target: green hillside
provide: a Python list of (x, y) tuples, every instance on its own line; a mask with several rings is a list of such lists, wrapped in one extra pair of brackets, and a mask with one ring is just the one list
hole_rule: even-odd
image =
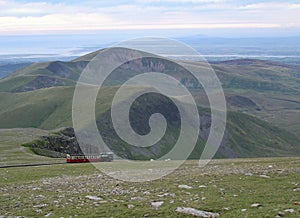
[[(238, 112), (228, 112), (227, 128), (223, 143), (215, 157), (264, 157), (300, 155), (300, 147), (299, 140), (292, 134), (284, 130), (282, 130), (252, 116)], [(178, 137), (180, 129), (180, 116), (175, 106), (168, 100), (162, 97), (154, 96), (150, 97), (146, 95), (145, 97), (137, 100), (132, 106), (130, 115), (132, 128), (141, 135), (147, 134), (150, 130), (147, 124), (151, 114), (159, 112), (163, 114), (170, 126), (167, 130), (163, 138), (156, 144), (149, 148), (137, 148), (130, 145), (121, 140), (116, 133), (113, 127), (110, 116), (110, 110), (99, 117), (97, 124), (104, 140), (111, 148), (116, 153), (127, 158), (138, 159), (143, 159), (156, 158), (163, 155), (173, 147)], [(199, 138), (196, 146), (190, 158), (200, 158), (201, 154), (209, 132), (211, 119), (208, 110), (199, 108), (201, 122)]]
[(23, 128), (30, 127), (48, 129), (54, 128), (57, 126), (62, 126), (71, 125), (71, 108), (72, 98), (74, 87), (60, 87), (56, 88), (41, 89), (37, 91), (18, 93), (0, 93), (1, 104), (0, 109), (0, 128)]
[(67, 86), (74, 85), (78, 79), (80, 74), (87, 64), (88, 62), (84, 61), (72, 62), (67, 62), (55, 61), (57, 62), (41, 63), (33, 64), (27, 67), (21, 69), (12, 74), (5, 78), (0, 81), (0, 92), (23, 92), (52, 87), (63, 86)]
[[(284, 65), (266, 61), (248, 60), (237, 60), (215, 63), (211, 64), (223, 84), (229, 110), (227, 128), (223, 144), (216, 157), (242, 157), (299, 155), (299, 141), (296, 137), (300, 135), (300, 89), (299, 68), (289, 65)], [(19, 70), (0, 81), (0, 128), (38, 128), (48, 130), (72, 126), (71, 113), (74, 88), (77, 79), (89, 60), (96, 55), (99, 51), (68, 62), (59, 62), (37, 63)], [(130, 78), (143, 72), (159, 71), (171, 75), (186, 85), (201, 103), (202, 108), (209, 108), (207, 98), (201, 87), (190, 74), (180, 66), (154, 58), (150, 59), (145, 58), (133, 63), (127, 63), (115, 70), (105, 82), (105, 87), (101, 91), (96, 103), (96, 115), (99, 128), (104, 134), (105, 138), (116, 152), (127, 157), (141, 159), (160, 156), (169, 150), (177, 136), (179, 131), (178, 122), (172, 118), (176, 117), (169, 108), (163, 108), (164, 104), (170, 105), (166, 99), (149, 99), (145, 102), (138, 104), (141, 108), (135, 110), (131, 116), (135, 118), (135, 130), (143, 135), (147, 133), (147, 120), (145, 114), (152, 115), (159, 107), (164, 115), (171, 117), (172, 128), (168, 130), (167, 134), (159, 144), (150, 149), (136, 150), (132, 153), (128, 145), (119, 139), (110, 124), (109, 119), (111, 100), (119, 85)], [(192, 154), (193, 159), (198, 157), (201, 152), (209, 130), (204, 128), (201, 132), (196, 150)], [(204, 123), (209, 121), (209, 115), (206, 110), (200, 109), (200, 117)], [(191, 65), (203, 67), (202, 63), (186, 62)], [(141, 89), (141, 87), (136, 87), (132, 89)], [(106, 125), (101, 125), (102, 121)]]
[[(255, 116), (279, 127), (287, 130), (296, 135), (300, 135), (300, 69), (296, 66), (267, 61), (243, 59), (239, 60), (211, 63), (223, 86), (227, 98), (228, 108), (233, 111), (241, 111)], [(34, 64), (19, 70), (4, 79), (0, 80), (0, 92), (18, 93), (53, 87), (68, 86), (74, 86), (82, 70), (93, 57), (101, 51), (97, 51), (69, 62), (62, 62), (60, 61)], [(195, 89), (197, 96), (201, 101), (203, 107), (209, 107), (208, 103), (204, 93), (201, 94), (200, 85), (183, 69), (178, 67), (174, 70), (174, 65), (154, 59), (144, 59), (134, 64), (126, 64), (115, 70), (104, 84), (107, 86), (118, 86), (128, 79), (142, 72), (159, 71), (173, 76), (184, 84), (192, 91)], [(192, 65), (201, 67), (202, 63), (190, 62), (185, 62)]]
[[(12, 128), (17, 126), (22, 128), (33, 127), (51, 130), (59, 127), (72, 126), (71, 115), (71, 104), (73, 91), (73, 87), (57, 87), (21, 93), (1, 93), (0, 96), (2, 103), (0, 109), (1, 128)], [(165, 115), (171, 127), (162, 140), (151, 148), (139, 149), (131, 149), (132, 147), (121, 140), (116, 134), (112, 126), (110, 119), (110, 102), (117, 87), (107, 87), (102, 90), (96, 105), (98, 127), (104, 139), (116, 153), (127, 158), (142, 159), (154, 158), (161, 155), (171, 149), (178, 136), (180, 122), (178, 112), (170, 103), (167, 99), (154, 97), (139, 100), (133, 106), (131, 114), (133, 121), (133, 128), (140, 134), (146, 134), (149, 130), (146, 124), (150, 115), (155, 112), (159, 112)], [(299, 141), (294, 135), (269, 124), (252, 116), (238, 112), (229, 112), (228, 116), (227, 129), (223, 143), (216, 157), (254, 157), (277, 156), (293, 156), (300, 153)], [(209, 129), (210, 117), (208, 111), (200, 108), (201, 130), (196, 148), (190, 158), (197, 158), (201, 154), (207, 135)], [(100, 98), (104, 95), (104, 99)]]

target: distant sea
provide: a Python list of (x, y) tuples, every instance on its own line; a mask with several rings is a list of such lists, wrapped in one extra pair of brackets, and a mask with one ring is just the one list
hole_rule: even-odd
[[(114, 44), (119, 41), (127, 38), (117, 37), (111, 37), (106, 34), (88, 34), (86, 35), (49, 35), (27, 36), (0, 36), (0, 65), (14, 63), (46, 61), (59, 60), (66, 61), (99, 49), (107, 47)], [(210, 37), (199, 35), (175, 38), (193, 47), (209, 61), (219, 61), (246, 58), (276, 61), (293, 64), (300, 64), (300, 37), (288, 37), (232, 38), (226, 38)], [(183, 58), (193, 60), (193, 57), (185, 57)]]

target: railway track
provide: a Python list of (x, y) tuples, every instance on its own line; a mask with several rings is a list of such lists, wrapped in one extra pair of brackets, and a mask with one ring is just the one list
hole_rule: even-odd
[(22, 164), (12, 165), (0, 166), (0, 169), (11, 168), (26, 167), (42, 166), (58, 165), (63, 165), (68, 163), (63, 163), (63, 162), (61, 163), (44, 163), (28, 164)]

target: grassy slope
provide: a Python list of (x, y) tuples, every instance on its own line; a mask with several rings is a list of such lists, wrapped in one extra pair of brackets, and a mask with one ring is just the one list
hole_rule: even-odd
[(17, 127), (21, 128), (30, 127), (37, 127), (42, 128), (49, 129), (61, 126), (67, 126), (71, 125), (71, 113), (70, 115), (73, 90), (75, 90), (71, 87), (60, 87), (56, 88), (52, 88), (39, 90), (37, 91), (21, 93), (0, 93), (1, 104), (0, 111), (0, 128), (13, 128)]
[[(229, 104), (228, 106), (230, 110), (241, 111), (257, 116), (262, 119), (292, 132), (296, 135), (300, 135), (300, 125), (299, 121), (300, 111), (300, 89), (299, 68), (289, 65), (280, 64), (266, 61), (252, 60), (236, 60), (217, 63), (212, 64), (223, 85), (226, 96), (238, 95), (249, 98), (258, 105), (259, 111), (245, 107), (236, 107)], [(90, 60), (98, 53), (95, 52), (70, 62), (51, 62), (34, 64), (19, 70), (8, 77), (0, 81), (0, 92), (19, 92), (23, 90), (34, 90), (34, 87), (61, 86), (67, 86), (74, 85), (74, 81), (76, 81), (81, 71), (89, 60)], [(122, 74), (116, 74), (112, 75), (107, 85), (117, 85), (127, 80), (127, 77), (135, 75), (142, 69), (150, 70), (148, 64), (144, 62), (144, 68), (140, 66), (136, 69), (132, 65), (130, 69), (123, 70)], [(180, 72), (173, 76), (180, 80), (184, 79), (185, 74)], [(173, 71), (166, 69), (166, 73), (172, 74)], [(194, 62), (189, 64), (195, 65)]]
[[(56, 128), (68, 126), (72, 126), (72, 118), (71, 118), (74, 87), (53, 87), (29, 92), (13, 93), (0, 92), (0, 103), (1, 101), (0, 110), (0, 128), (17, 128), (15, 127), (24, 128), (33, 127), (51, 130)], [(99, 95), (96, 104), (96, 113), (98, 117), (110, 108), (110, 102), (117, 87), (106, 87), (100, 91), (101, 95)], [(136, 89), (132, 89), (133, 92)]]
[(21, 69), (17, 71), (0, 81), (0, 92), (17, 92), (30, 91), (43, 88), (58, 86), (65, 86), (74, 85), (78, 78), (81, 72), (84, 68), (88, 62), (83, 61), (73, 62), (63, 62), (57, 61), (55, 62), (37, 63)]
[[(296, 134), (300, 132), (299, 117), (300, 113), (299, 84), (299, 75), (298, 70), (291, 67), (268, 62), (247, 60), (249, 61), (236, 61), (214, 64), (213, 66), (224, 86), (226, 94), (230, 96), (239, 95), (247, 97), (255, 103), (260, 110), (259, 111), (254, 108), (229, 106), (230, 110), (247, 112), (249, 114), (253, 114), (280, 127), (287, 129)], [(71, 126), (71, 104), (74, 87), (54, 87), (28, 92), (10, 93), (12, 92), (0, 92), (0, 128), (29, 127), (48, 129), (52, 129), (64, 126)], [(229, 132), (228, 139), (230, 145), (226, 152), (232, 152), (236, 153), (240, 156), (251, 156), (260, 155), (258, 150), (251, 151), (253, 147), (260, 146), (264, 147), (261, 156), (284, 155), (290, 146), (299, 144), (290, 134), (282, 132), (278, 134), (281, 130), (273, 128), (273, 126), (262, 123), (258, 119), (254, 120), (243, 114), (236, 114), (233, 116), (229, 116)], [(79, 73), (86, 63), (94, 54), (92, 54), (71, 62), (56, 62), (35, 64), (22, 69), (6, 78), (0, 81), (0, 91), (14, 91), (22, 89), (22, 86), (30, 84), (34, 87), (37, 81), (31, 82), (38, 76), (48, 76), (71, 82), (78, 78)], [(97, 102), (96, 113), (98, 117), (107, 111), (110, 107), (109, 101), (112, 97), (116, 87), (107, 87), (102, 91), (102, 100)], [(112, 76), (113, 84), (119, 81), (126, 80), (129, 73), (127, 71), (126, 75), (122, 74), (120, 78), (115, 75)], [(133, 75), (143, 68), (147, 70), (151, 64), (145, 61), (144, 66), (139, 66), (141, 69), (136, 69), (132, 71)], [(181, 78), (185, 76), (180, 70), (174, 77)], [(249, 125), (241, 126), (240, 120), (247, 121)], [(153, 66), (158, 65), (155, 60)], [(287, 153), (294, 153), (293, 149)], [(167, 73), (172, 71), (166, 69)], [(271, 147), (274, 152), (270, 152)], [(280, 138), (276, 137), (280, 134)], [(277, 145), (279, 150), (275, 148)]]
[[(203, 169), (199, 169), (196, 162), (188, 162), (175, 172), (161, 180), (139, 184), (128, 183), (113, 180), (95, 170), (91, 165), (87, 164), (8, 169), (0, 169), (1, 180), (0, 201), (0, 215), (11, 216), (27, 216), (32, 217), (43, 216), (50, 212), (59, 217), (77, 216), (83, 216), (87, 214), (92, 217), (102, 216), (107, 217), (142, 217), (146, 214), (151, 217), (173, 217), (182, 215), (175, 212), (177, 206), (193, 207), (198, 209), (221, 213), (221, 217), (275, 217), (278, 212), (292, 207), (296, 212), (292, 214), (286, 213), (286, 217), (299, 217), (299, 207), (293, 203), (299, 200), (299, 192), (292, 191), (299, 186), (299, 158), (277, 158), (275, 159), (256, 159), (216, 160)], [(59, 87), (24, 93), (0, 93), (0, 123), (1, 127), (17, 125), (26, 126), (30, 125), (48, 129), (69, 125), (71, 116), (68, 112), (71, 108), (72, 87)], [(290, 145), (299, 142), (294, 136), (258, 119), (239, 113), (229, 113), (228, 129), (232, 133), (227, 136), (231, 144), (231, 148), (247, 156), (266, 155), (288, 155), (285, 151), (291, 151)], [(246, 108), (236, 108), (256, 115), (288, 128), (287, 124), (299, 120), (299, 104), (285, 101), (289, 99), (298, 101), (298, 97), (292, 91), (282, 95), (282, 92), (238, 90), (228, 87), (227, 92), (242, 94), (249, 97), (264, 110), (260, 112)], [(47, 131), (35, 129), (12, 129), (8, 130), (0, 130), (0, 165), (39, 162), (47, 162), (58, 161), (49, 158), (33, 155), (30, 151), (20, 147), (20, 144), (47, 133)], [(107, 89), (107, 99), (100, 103), (96, 114), (100, 115), (110, 108), (107, 102), (114, 88)], [(98, 206), (92, 201), (86, 200), (85, 195), (101, 196), (107, 201)], [(165, 201), (164, 205), (157, 211), (152, 210), (149, 204), (153, 201)], [(179, 184), (191, 185), (193, 189), (187, 191), (178, 189)], [(175, 193), (177, 197), (159, 197), (158, 194)], [(260, 203), (264, 206), (260, 209), (249, 207), (254, 203)], [(271, 179), (260, 178), (259, 174), (267, 174)], [(131, 200), (132, 197), (144, 197), (141, 201)], [(45, 204), (45, 208), (40, 209), (33, 206)], [(128, 204), (136, 205), (134, 209), (127, 209)], [(300, 132), (297, 122), (293, 130)], [(118, 194), (121, 190), (130, 191), (123, 194)], [(290, 88), (294, 89), (298, 87), (291, 83)], [(199, 185), (206, 185), (208, 188), (199, 188)], [(150, 195), (142, 194), (146, 191), (150, 191)], [(9, 110), (13, 110), (14, 116), (10, 115)], [(246, 173), (252, 173), (254, 176), (247, 176)], [(285, 100), (275, 100), (271, 98), (280, 98)], [(247, 212), (240, 212), (244, 207)], [(294, 156), (300, 153), (296, 150)], [(40, 195), (45, 196), (42, 200)], [(121, 167), (126, 168), (125, 164)]]
[(22, 164), (43, 163), (62, 162), (63, 160), (49, 158), (35, 155), (27, 148), (20, 146), (22, 143), (31, 141), (39, 136), (48, 134), (48, 132), (43, 130), (30, 128), (31, 129), (4, 129), (0, 130), (0, 166), (13, 165), (18, 164)]
[(229, 109), (242, 111), (251, 114), (287, 130), (297, 135), (300, 135), (300, 123), (299, 119), (300, 115), (300, 85), (299, 68), (292, 66), (265, 61), (251, 60), (238, 60), (234, 61), (230, 61), (214, 64), (213, 66), (223, 84), (226, 95), (239, 95), (247, 97), (254, 101), (259, 106), (260, 110), (252, 110), (246, 107), (244, 108), (238, 108), (228, 105)]
[[(40, 217), (52, 212), (55, 217), (65, 217), (74, 216), (83, 217), (87, 214), (91, 217), (143, 217), (147, 214), (151, 217), (182, 217), (182, 214), (175, 212), (176, 207), (192, 207), (197, 209), (220, 213), (222, 217), (247, 217), (251, 218), (262, 217), (275, 217), (280, 211), (282, 212), (286, 209), (295, 209), (294, 213), (286, 213), (285, 217), (299, 217), (300, 213), (299, 208), (294, 202), (299, 202), (299, 192), (292, 191), (299, 186), (298, 182), (300, 166), (299, 158), (276, 158), (272, 159), (251, 159), (217, 160), (213, 161), (204, 168), (199, 168), (196, 161), (189, 161), (170, 175), (156, 181), (140, 183), (131, 183), (114, 180), (103, 174), (89, 164), (63, 165), (34, 167), (28, 168), (0, 169), (1, 180), (0, 199), (0, 214), (6, 216)], [(150, 209), (152, 201), (164, 201), (162, 207), (157, 210)], [(104, 203), (86, 199), (87, 195), (103, 197)], [(183, 184), (188, 185), (193, 188), (189, 190), (177, 188)], [(252, 203), (262, 203), (262, 208), (251, 208)], [(166, 193), (174, 193), (175, 197), (162, 195)], [(266, 174), (271, 178), (261, 178), (260, 174)], [(120, 166), (126, 170), (126, 162)], [(133, 209), (128, 208), (129, 204), (135, 205)], [(133, 200), (139, 196), (142, 200)], [(207, 188), (199, 188), (203, 184)], [(114, 166), (116, 163), (106, 163)], [(43, 203), (44, 207), (38, 208)], [(247, 209), (243, 213), (242, 209)], [(120, 172), (116, 169), (115, 173)]]
[(227, 140), (229, 141), (229, 146), (239, 154), (238, 157), (258, 157), (265, 156), (269, 157), (276, 156), (287, 156), (290, 154), (294, 153), (296, 156), (300, 154), (300, 148), (299, 139), (294, 135), (285, 130), (280, 129), (254, 117), (245, 114), (230, 112), (228, 115), (227, 129), (230, 134)]
[[(5, 103), (0, 105), (0, 117), (1, 121), (0, 128), (12, 128), (17, 126), (25, 128), (30, 127), (41, 128), (49, 130), (65, 126), (72, 126), (71, 114), (73, 87), (58, 87), (23, 93), (0, 93), (0, 100)], [(293, 135), (287, 132), (277, 128), (263, 121), (243, 113), (230, 112), (228, 118), (226, 138), (226, 144), (217, 156), (220, 157), (233, 157), (280, 156), (299, 155), (300, 151), (299, 140)], [(97, 118), (109, 114), (108, 111), (110, 107), (110, 101), (117, 87), (107, 87), (102, 90), (101, 95), (105, 98), (97, 100), (96, 109)], [(137, 110), (133, 116), (136, 117), (137, 129), (142, 129), (145, 122), (143, 119), (144, 115), (150, 112), (151, 107), (147, 107), (146, 104), (142, 104), (144, 110)], [(176, 139), (177, 130), (171, 130), (170, 134), (161, 145), (162, 150), (169, 149), (167, 144)], [(105, 129), (107, 137), (113, 139), (115, 145), (123, 144), (115, 136), (112, 130), (105, 125), (108, 129)], [(194, 158), (198, 157), (204, 141), (200, 140), (198, 143), (198, 148), (192, 156)], [(164, 104), (164, 102), (154, 101), (152, 105), (159, 104), (153, 108)]]

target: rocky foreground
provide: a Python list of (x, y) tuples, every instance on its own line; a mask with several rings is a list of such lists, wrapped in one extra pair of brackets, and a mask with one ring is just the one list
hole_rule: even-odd
[(182, 217), (186, 216), (205, 217), (300, 217), (300, 158), (277, 158), (275, 159), (253, 159), (215, 160), (203, 168), (199, 168), (196, 161), (189, 161), (170, 175), (159, 180), (140, 183), (132, 183), (116, 180), (98, 171), (91, 164), (59, 165), (23, 168), (0, 169), (1, 182), (0, 195), (0, 217)]

